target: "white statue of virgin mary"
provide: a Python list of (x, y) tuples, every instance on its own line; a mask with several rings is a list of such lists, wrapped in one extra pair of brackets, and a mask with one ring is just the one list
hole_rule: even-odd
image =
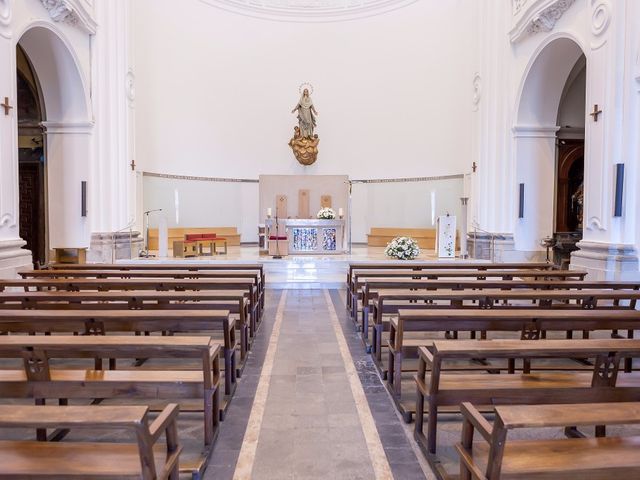
[(316, 120), (317, 112), (314, 107), (313, 102), (309, 94), (309, 90), (305, 88), (297, 105), (292, 111), (293, 114), (297, 111), (301, 138), (312, 138), (314, 133), (314, 129), (316, 126)]

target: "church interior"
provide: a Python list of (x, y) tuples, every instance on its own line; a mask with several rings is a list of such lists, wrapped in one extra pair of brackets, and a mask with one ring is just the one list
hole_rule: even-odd
[(640, 192), (640, 0), (0, 0), (0, 321), (0, 479), (231, 479), (530, 480), (640, 478), (640, 292), (640, 217), (634, 206)]

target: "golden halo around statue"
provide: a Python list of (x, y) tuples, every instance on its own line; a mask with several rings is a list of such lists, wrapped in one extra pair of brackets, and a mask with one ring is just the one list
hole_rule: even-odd
[(302, 96), (302, 94), (305, 88), (309, 88), (310, 92), (310, 94), (313, 94), (314, 92), (314, 88), (312, 84), (308, 82), (303, 82), (299, 87), (299, 92)]

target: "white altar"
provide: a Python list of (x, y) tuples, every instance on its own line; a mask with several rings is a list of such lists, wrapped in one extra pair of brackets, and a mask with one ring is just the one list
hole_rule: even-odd
[[(289, 248), (289, 254), (340, 254), (345, 253), (345, 221), (342, 219), (324, 220), (318, 219), (279, 219), (279, 225), (278, 229), (280, 236), (286, 235), (288, 240)], [(265, 221), (267, 232), (266, 238), (268, 239), (273, 236), (277, 236), (275, 222), (275, 218), (270, 218)]]

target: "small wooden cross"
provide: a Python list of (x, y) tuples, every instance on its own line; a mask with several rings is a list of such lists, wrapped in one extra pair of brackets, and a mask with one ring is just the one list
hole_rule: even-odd
[(131, 170), (134, 171), (135, 171), (136, 163), (135, 165), (135, 160), (132, 160), (130, 164)]
[(475, 161), (472, 164), (472, 169), (473, 173), (475, 173), (477, 169), (477, 165)]
[(601, 109), (598, 108), (598, 104), (595, 104), (593, 108), (594, 108), (592, 113), (590, 113), (590, 116), (592, 116), (594, 120), (594, 122), (597, 122), (598, 120), (598, 116), (602, 113), (603, 113)]
[(5, 96), (4, 103), (0, 104), (0, 107), (4, 108), (5, 114), (7, 116), (8, 116), (11, 109), (13, 109), (13, 108), (9, 103), (9, 98)]

